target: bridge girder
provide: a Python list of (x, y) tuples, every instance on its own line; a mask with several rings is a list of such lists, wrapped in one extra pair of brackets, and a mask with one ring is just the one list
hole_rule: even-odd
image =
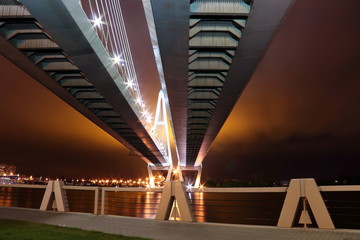
[(220, 0), (193, 0), (189, 1), (169, 0), (151, 0), (151, 4), (161, 59), (171, 112), (180, 164), (182, 166), (200, 166), (210, 147), (264, 55), (276, 31), (293, 0), (236, 0), (232, 1)]

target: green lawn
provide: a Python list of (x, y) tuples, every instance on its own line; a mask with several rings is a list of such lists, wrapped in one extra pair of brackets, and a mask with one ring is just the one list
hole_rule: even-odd
[(108, 234), (100, 232), (94, 231), (87, 231), (79, 229), (74, 228), (62, 227), (51, 225), (36, 223), (20, 221), (10, 220), (6, 220), (0, 219), (0, 239), (3, 240), (140, 240), (145, 238), (130, 237), (126, 237), (121, 235)]

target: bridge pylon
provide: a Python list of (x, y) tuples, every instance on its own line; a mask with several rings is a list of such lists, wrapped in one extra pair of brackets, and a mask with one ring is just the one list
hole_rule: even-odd
[(166, 106), (164, 94), (161, 89), (159, 92), (156, 110), (154, 121), (154, 124), (152, 130), (152, 134), (155, 139), (155, 141), (159, 148), (163, 157), (167, 160), (167, 165), (157, 166), (152, 165), (148, 163), (148, 171), (150, 182), (150, 187), (155, 187), (154, 177), (153, 175), (153, 171), (167, 171), (167, 173), (165, 181), (167, 182), (171, 180), (171, 174), (173, 170), (173, 160), (171, 150), (170, 139), (170, 135), (168, 123), (168, 114)]

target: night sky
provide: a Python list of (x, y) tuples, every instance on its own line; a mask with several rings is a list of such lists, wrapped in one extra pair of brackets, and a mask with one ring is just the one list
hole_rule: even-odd
[[(337, 1), (333, 0), (298, 0), (292, 7), (265, 56), (214, 143), (204, 161), (204, 177), (251, 179), (256, 178), (287, 179), (297, 177), (309, 177), (322, 178), (356, 174), (360, 173), (360, 18), (359, 12), (360, 4), (358, 0)], [(62, 176), (71, 177), (136, 177), (145, 176), (146, 164), (141, 159), (130, 155), (127, 149), (10, 62), (0, 55), (0, 102), (0, 163), (15, 164), (21, 174), (56, 177)], [(150, 53), (145, 48), (150, 45), (141, 42), (146, 40), (141, 29), (134, 26), (129, 36), (134, 52), (134, 59), (140, 78), (149, 79), (139, 83), (150, 104), (157, 97), (146, 85), (157, 79)], [(134, 14), (128, 9), (127, 14), (127, 24), (140, 24), (134, 20)], [(124, 0), (127, 9), (131, 8), (131, 0)]]

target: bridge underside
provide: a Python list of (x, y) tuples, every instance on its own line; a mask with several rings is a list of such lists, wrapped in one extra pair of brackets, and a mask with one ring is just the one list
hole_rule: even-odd
[[(214, 140), (265, 53), (276, 31), (293, 0), (191, 0), (187, 1), (171, 0), (143, 0), (144, 4), (150, 2), (152, 10), (152, 24), (149, 28), (151, 37), (155, 37), (155, 57), (161, 60), (161, 67), (158, 62), (160, 79), (165, 79), (162, 83), (171, 111), (171, 120), (174, 130), (180, 166), (190, 171), (200, 171), (202, 162)], [(85, 14), (78, 1), (62, 0), (53, 1), (43, 0), (21, 0), (21, 4), (14, 0), (2, 0), (0, 4), (0, 53), (9, 59), (49, 89), (134, 152), (152, 166), (166, 166), (170, 164), (139, 119), (141, 114), (108, 53)]]
[(135, 153), (148, 163), (154, 165), (168, 165), (151, 137), (139, 120), (140, 114), (122, 79), (102, 44), (77, 1), (43, 1), (23, 0), (21, 5), (18, 1), (7, 0), (0, 2), (0, 53), (6, 57), (46, 87)]
[(169, 0), (151, 0), (155, 26), (169, 101), (179, 157), (180, 165), (185, 167), (200, 166), (210, 147), (266, 51), (292, 0), (235, 0), (231, 1), (223, 0), (193, 0), (189, 1)]

